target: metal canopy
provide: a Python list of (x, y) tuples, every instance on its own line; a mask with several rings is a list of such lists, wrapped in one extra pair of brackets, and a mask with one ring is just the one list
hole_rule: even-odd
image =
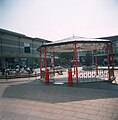
[(38, 48), (38, 51), (42, 50), (42, 48), (46, 47), (47, 51), (50, 52), (73, 52), (74, 46), (73, 44), (76, 43), (77, 47), (77, 51), (88, 51), (100, 49), (104, 48), (105, 43), (109, 43), (110, 42), (109, 40), (97, 39), (90, 38), (86, 38), (74, 36), (72, 37), (66, 38), (66, 39), (55, 41), (48, 43), (43, 44), (43, 45)]

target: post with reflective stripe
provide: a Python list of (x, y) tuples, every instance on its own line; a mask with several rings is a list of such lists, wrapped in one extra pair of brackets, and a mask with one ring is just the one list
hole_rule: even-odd
[(70, 68), (68, 68), (68, 84), (71, 85), (72, 85), (72, 69)]
[(49, 82), (49, 70), (47, 68), (45, 71), (45, 83), (48, 84)]

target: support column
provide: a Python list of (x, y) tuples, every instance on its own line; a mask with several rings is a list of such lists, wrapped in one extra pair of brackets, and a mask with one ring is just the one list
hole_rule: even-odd
[(75, 74), (75, 61), (74, 63), (74, 76)]
[(75, 68), (76, 64), (75, 57), (75, 53), (74, 56), (73, 60), (75, 61), (73, 61), (74, 65), (73, 64), (74, 70), (74, 76), (75, 74)]
[(46, 54), (46, 47), (44, 47), (44, 60), (45, 72), (47, 68), (47, 67)]
[(78, 84), (78, 67), (77, 56), (77, 52), (76, 41), (74, 44), (74, 50), (75, 62), (76, 74), (76, 81)]
[(40, 50), (40, 76), (42, 79), (42, 52)]
[(71, 85), (72, 85), (72, 69), (70, 68), (68, 68), (68, 84)]
[(109, 80), (111, 80), (110, 75), (110, 59), (109, 50), (109, 46), (107, 42), (106, 44), (106, 51), (107, 55), (108, 67), (108, 72)]
[(44, 60), (45, 72), (45, 83), (48, 84), (49, 82), (49, 69), (48, 71), (47, 67), (46, 54), (46, 47), (44, 47)]
[(96, 53), (96, 57), (95, 55), (96, 59), (95, 57), (96, 64), (95, 62), (96, 66), (96, 75), (98, 75), (98, 60), (97, 51)]
[(112, 62), (112, 73), (114, 77), (114, 52), (112, 44), (111, 45), (111, 50)]
[(55, 60), (54, 51), (52, 54), (52, 59), (53, 67), (52, 65), (53, 69), (53, 73), (55, 77)]

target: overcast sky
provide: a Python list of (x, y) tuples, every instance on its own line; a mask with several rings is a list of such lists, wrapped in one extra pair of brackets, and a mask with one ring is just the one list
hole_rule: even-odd
[(35, 37), (44, 38), (48, 40), (56, 40), (61, 39), (72, 36), (74, 32), (75, 37), (76, 36), (87, 37), (98, 37), (114, 35), (118, 35), (118, 0), (0, 0), (0, 28), (5, 28), (3, 29), (11, 30), (17, 32), (22, 33), (28, 36)]

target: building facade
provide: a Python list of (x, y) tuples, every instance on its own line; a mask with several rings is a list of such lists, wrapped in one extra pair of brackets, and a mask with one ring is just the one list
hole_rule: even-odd
[(102, 39), (107, 39), (111, 41), (112, 41), (113, 45), (114, 53), (114, 58), (115, 66), (118, 66), (118, 35), (114, 35), (116, 36), (111, 36), (99, 38)]
[(39, 51), (38, 53), (37, 48), (45, 42), (49, 42), (48, 41), (43, 39), (37, 38), (33, 38), (25, 36), (25, 35), (6, 30), (2, 29), (0, 29), (0, 67), (3, 68), (3, 67), (6, 68), (13, 68), (18, 65), (21, 66), (25, 66), (29, 67), (27, 66), (34, 67), (39, 66)]

